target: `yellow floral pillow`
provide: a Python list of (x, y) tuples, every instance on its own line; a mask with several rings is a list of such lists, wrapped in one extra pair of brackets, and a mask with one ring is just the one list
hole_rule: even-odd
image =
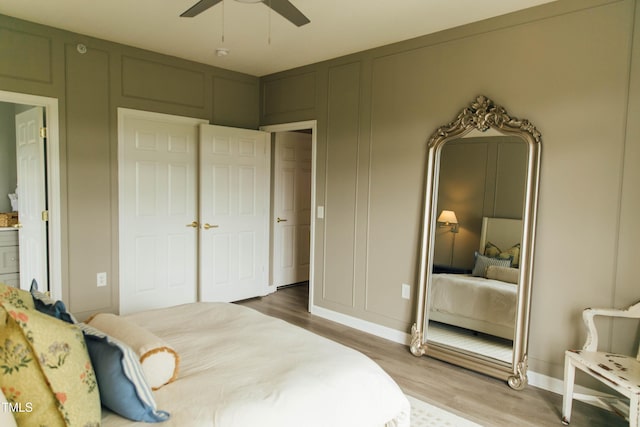
[(31, 293), (2, 283), (0, 283), (0, 301), (6, 301), (18, 307), (22, 307), (30, 309), (35, 309), (35, 307)]
[(487, 242), (485, 246), (484, 255), (492, 258), (507, 259), (511, 258), (511, 267), (519, 267), (520, 249), (520, 243), (516, 244), (504, 251), (491, 242)]
[(20, 293), (0, 288), (0, 385), (5, 396), (10, 403), (23, 410), (13, 413), (19, 426), (99, 426), (101, 417), (101, 409), (97, 385), (82, 333), (76, 325), (70, 324), (41, 313), (33, 308), (33, 301), (14, 297)]

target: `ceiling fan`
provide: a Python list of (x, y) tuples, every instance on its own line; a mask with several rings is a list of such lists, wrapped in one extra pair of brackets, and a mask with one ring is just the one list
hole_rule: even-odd
[[(288, 0), (235, 0), (244, 3), (263, 3), (298, 27), (302, 26), (310, 22), (310, 20)], [(182, 17), (194, 17), (221, 2), (223, 0), (200, 0), (190, 8), (180, 15)]]

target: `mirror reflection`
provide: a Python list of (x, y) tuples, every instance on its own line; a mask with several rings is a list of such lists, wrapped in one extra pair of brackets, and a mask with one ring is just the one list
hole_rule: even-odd
[(526, 385), (528, 364), (527, 352), (541, 145), (541, 133), (527, 120), (510, 116), (503, 107), (481, 95), (464, 108), (453, 121), (436, 129), (429, 139), (426, 171), (416, 320), (412, 327), (410, 349), (415, 356), (427, 355), (507, 380), (510, 387), (520, 390)]
[(522, 235), (522, 216), (526, 185), (527, 147), (525, 141), (516, 136), (496, 136), (473, 136), (447, 141), (440, 149), (438, 185), (433, 245), (433, 256), (427, 336), (429, 341), (470, 353), (475, 353), (511, 364), (516, 317), (520, 246)]

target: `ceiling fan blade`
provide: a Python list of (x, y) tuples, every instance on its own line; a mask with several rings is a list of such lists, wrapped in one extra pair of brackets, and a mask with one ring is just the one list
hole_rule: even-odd
[(310, 22), (310, 20), (288, 0), (263, 0), (263, 3), (298, 27), (302, 26)]
[(200, 0), (190, 8), (181, 14), (180, 17), (193, 17), (199, 14), (221, 2), (223, 0)]

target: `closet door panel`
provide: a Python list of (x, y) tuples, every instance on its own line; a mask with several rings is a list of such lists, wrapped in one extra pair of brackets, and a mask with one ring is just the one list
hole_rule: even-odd
[(120, 165), (120, 313), (124, 314), (141, 310), (168, 306), (197, 301), (197, 249), (198, 227), (192, 222), (197, 221), (197, 176), (198, 120), (171, 117), (149, 113), (127, 110), (120, 117), (119, 157)]
[(268, 294), (269, 196), (269, 134), (264, 132), (207, 125), (200, 125), (200, 219), (202, 226), (200, 238), (200, 293), (202, 301), (233, 301)]

